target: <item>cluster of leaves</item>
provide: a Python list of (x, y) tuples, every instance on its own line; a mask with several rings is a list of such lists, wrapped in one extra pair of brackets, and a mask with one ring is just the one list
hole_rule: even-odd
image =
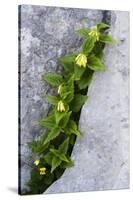
[[(90, 29), (86, 29), (84, 28), (77, 31), (83, 38), (83, 43), (80, 52), (76, 52), (59, 58), (59, 65), (63, 67), (63, 73), (45, 73), (41, 78), (57, 90), (57, 95), (48, 95), (47, 98), (48, 103), (52, 105), (47, 117), (40, 118), (38, 122), (41, 127), (47, 128), (47, 131), (44, 132), (39, 140), (30, 142), (29, 145), (32, 151), (32, 156), (39, 159), (39, 165), (34, 165), (31, 174), (31, 178), (27, 185), (30, 187), (30, 193), (40, 193), (44, 192), (47, 187), (54, 181), (60, 177), (66, 168), (74, 166), (71, 157), (71, 153), (76, 137), (81, 135), (79, 130), (76, 118), (88, 97), (84, 94), (86, 90), (91, 83), (94, 71), (104, 71), (103, 56), (103, 48), (105, 43), (110, 44), (112, 43), (112, 38), (104, 31), (110, 26), (103, 23), (98, 23), (94, 28)], [(42, 177), (39, 173), (39, 167), (46, 167), (46, 174)]]

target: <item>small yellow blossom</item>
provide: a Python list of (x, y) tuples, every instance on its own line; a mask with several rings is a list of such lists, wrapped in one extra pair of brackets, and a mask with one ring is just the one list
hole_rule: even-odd
[(62, 85), (59, 85), (58, 90), (58, 94), (61, 94), (62, 90)]
[(85, 54), (81, 53), (76, 57), (75, 61), (76, 63), (76, 64), (80, 66), (81, 68), (81, 66), (86, 67), (87, 62), (87, 58)]
[(34, 163), (36, 166), (40, 163), (40, 160), (35, 160)]
[(64, 105), (62, 101), (60, 101), (58, 102), (57, 111), (61, 112), (65, 111), (65, 109)]
[(94, 27), (88, 34), (93, 37), (96, 37), (96, 41), (99, 41), (99, 35), (100, 35), (97, 29), (97, 27)]
[(46, 173), (46, 169), (47, 168), (43, 167), (41, 168), (40, 169), (40, 175), (45, 175)]

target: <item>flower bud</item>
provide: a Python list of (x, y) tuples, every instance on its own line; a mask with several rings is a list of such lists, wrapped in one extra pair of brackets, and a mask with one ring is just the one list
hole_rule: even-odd
[(61, 94), (62, 90), (62, 85), (59, 85), (58, 90), (58, 94)]
[(61, 112), (65, 111), (65, 109), (64, 105), (62, 101), (60, 101), (58, 102), (57, 111)]
[(97, 27), (94, 27), (88, 34), (88, 35), (96, 38), (96, 41), (99, 41), (99, 35), (100, 35), (97, 29)]
[(77, 62), (75, 63), (81, 67), (84, 66), (82, 67), (86, 67), (87, 62), (87, 58), (85, 54), (81, 53), (76, 57), (75, 62)]
[(35, 160), (34, 163), (37, 167), (38, 164), (39, 166), (40, 160)]

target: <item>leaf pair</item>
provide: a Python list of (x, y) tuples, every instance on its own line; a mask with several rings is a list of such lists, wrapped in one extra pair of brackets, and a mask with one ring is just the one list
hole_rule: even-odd
[(60, 128), (64, 128), (67, 124), (71, 115), (72, 111), (66, 112), (61, 112), (55, 111), (55, 115), (57, 127), (58, 125)]
[(62, 161), (66, 162), (70, 162), (69, 161), (66, 156), (66, 155), (68, 148), (69, 142), (69, 138), (68, 138), (60, 145), (58, 150), (54, 149), (50, 149), (50, 153), (51, 151), (54, 155), (54, 157), (52, 161), (52, 165), (51, 172), (52, 172), (60, 165)]
[(71, 164), (69, 163), (73, 164), (69, 161), (71, 160), (67, 158), (66, 155), (68, 150), (69, 142), (69, 138), (68, 138), (66, 139), (65, 139), (63, 143), (60, 145), (58, 149), (54, 149), (52, 148), (51, 147), (50, 152), (47, 153), (44, 157), (46, 161), (50, 166), (51, 164), (51, 174), (63, 161), (63, 166), (66, 161), (67, 163)]
[(49, 144), (48, 142), (47, 145), (44, 146), (43, 142), (39, 140), (37, 141), (33, 141), (28, 143), (28, 145), (32, 150), (32, 154), (35, 155), (33, 154), (43, 153), (41, 152), (45, 151), (46, 148), (48, 148)]
[(74, 96), (74, 81), (73, 77), (70, 77), (68, 81), (67, 79), (67, 83), (62, 84), (62, 88), (60, 94), (60, 96), (62, 99), (63, 100), (67, 103), (70, 103), (72, 100)]
[[(77, 31), (80, 35), (84, 37), (88, 37), (89, 33), (90, 33), (91, 29), (83, 28), (81, 29), (80, 29)], [(110, 27), (108, 24), (102, 23), (97, 23), (96, 26), (98, 31), (101, 31), (102, 29), (106, 29)]]
[[(91, 52), (95, 45), (96, 42), (97, 44), (97, 37), (93, 35), (93, 37), (92, 37), (88, 34), (93, 30), (84, 28), (79, 30), (78, 29), (78, 33), (85, 38), (85, 40), (82, 47), (83, 48), (83, 52), (86, 54), (87, 54)], [(97, 23), (95, 27), (98, 32), (99, 36), (99, 41), (105, 43), (112, 44), (113, 42), (113, 40), (111, 36), (110, 36), (106, 33), (101, 33), (101, 30), (106, 29), (110, 27), (108, 24), (102, 23)]]
[(80, 136), (80, 133), (77, 127), (77, 124), (74, 122), (76, 121), (70, 120), (67, 126), (67, 128), (66, 126), (64, 130), (68, 135), (75, 134), (76, 136)]
[(51, 114), (50, 114), (46, 117), (44, 117), (38, 121), (39, 125), (43, 127), (45, 127), (49, 129), (53, 129), (51, 128), (55, 127), (56, 123), (55, 119), (55, 115), (53, 111)]
[(49, 116), (45, 118), (40, 120), (40, 124), (44, 126), (46, 126), (46, 127), (51, 129), (52, 130), (48, 132), (47, 135), (47, 136), (44, 141), (43, 145), (45, 145), (49, 142), (54, 139), (61, 133), (62, 129), (62, 128), (66, 127), (67, 124), (69, 120), (70, 116), (72, 112), (71, 111), (67, 112), (59, 112), (56, 110), (55, 109), (55, 113), (54, 113)]
[(49, 132), (48, 133), (46, 139), (45, 139), (43, 144), (45, 145), (49, 142), (54, 139), (60, 134), (61, 130), (61, 128), (57, 126), (55, 127)]
[(91, 56), (88, 56), (88, 64), (87, 65), (91, 70), (96, 71), (104, 71), (104, 69), (105, 71), (104, 66), (101, 60), (99, 60), (101, 59), (93, 55), (89, 55)]

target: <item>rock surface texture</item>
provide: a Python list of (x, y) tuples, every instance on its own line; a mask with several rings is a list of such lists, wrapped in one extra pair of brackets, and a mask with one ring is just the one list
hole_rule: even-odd
[[(129, 54), (128, 49), (129, 42), (128, 29), (128, 12), (111, 12), (111, 27), (110, 32), (117, 42), (115, 46), (105, 48), (105, 57), (106, 73), (96, 73), (93, 81), (88, 91), (89, 98), (82, 110), (79, 126), (83, 136), (76, 141), (73, 151), (72, 156), (75, 166), (66, 170), (61, 178), (51, 185), (45, 193), (73, 192), (80, 191), (128, 188), (129, 178), (129, 145), (128, 122), (128, 72), (129, 68), (128, 57)], [(36, 122), (39, 118), (47, 114), (49, 107), (44, 97), (46, 93), (50, 92), (49, 86), (41, 80), (41, 76), (46, 72), (57, 71), (61, 69), (57, 66), (57, 58), (78, 49), (82, 41), (80, 37), (74, 32), (81, 27), (88, 27), (93, 26), (97, 21), (102, 21), (104, 12), (99, 10), (48, 7), (38, 6), (22, 5), (19, 9), (19, 18), (20, 54), (20, 103), (20, 161), (21, 167), (20, 174), (20, 189), (22, 193), (28, 190), (26, 184), (30, 177), (30, 170), (34, 160), (30, 157), (30, 153), (27, 142), (38, 138), (42, 131)]]

